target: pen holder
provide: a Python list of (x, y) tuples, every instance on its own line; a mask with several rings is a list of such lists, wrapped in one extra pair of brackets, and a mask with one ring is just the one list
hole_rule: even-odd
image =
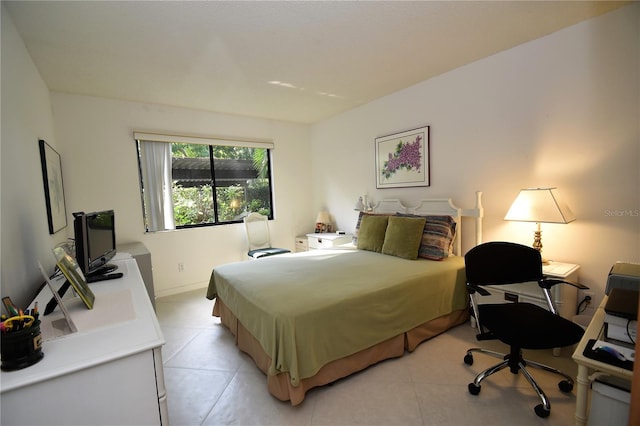
[(5, 371), (9, 371), (22, 369), (32, 365), (40, 361), (44, 355), (42, 351), (42, 340), (40, 328), (40, 321), (36, 321), (30, 326), (21, 330), (12, 332), (8, 332), (1, 335), (1, 344), (0, 348), (2, 360), (1, 369)]

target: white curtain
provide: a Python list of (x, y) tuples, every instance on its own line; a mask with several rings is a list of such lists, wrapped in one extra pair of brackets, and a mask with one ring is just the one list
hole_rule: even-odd
[(171, 144), (162, 142), (140, 141), (141, 165), (141, 169), (144, 185), (144, 200), (147, 211), (147, 224), (150, 231), (157, 231), (175, 229), (175, 223), (173, 213), (172, 186), (172, 169)]

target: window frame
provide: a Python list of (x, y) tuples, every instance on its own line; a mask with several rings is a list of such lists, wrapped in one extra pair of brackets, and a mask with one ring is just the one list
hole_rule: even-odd
[[(216, 162), (214, 156), (214, 146), (221, 146), (260, 149), (266, 149), (266, 175), (268, 180), (269, 194), (269, 212), (268, 219), (273, 221), (275, 214), (275, 206), (274, 199), (272, 157), (275, 146), (273, 141), (254, 139), (238, 139), (181, 135), (173, 135), (156, 133), (140, 132), (135, 131), (134, 136), (138, 158), (138, 162), (141, 202), (143, 213), (143, 225), (146, 233), (161, 232), (177, 230), (226, 225), (242, 223), (243, 219), (235, 220), (220, 221), (217, 189), (224, 186), (216, 186), (215, 170)], [(171, 144), (196, 144), (208, 146), (211, 177), (213, 212), (213, 222), (178, 225), (173, 224), (173, 228), (151, 229), (148, 222), (147, 207), (145, 197), (145, 182), (143, 176), (143, 169), (141, 147), (142, 142), (159, 142)], [(171, 203), (173, 216), (175, 212), (175, 205), (172, 199)]]

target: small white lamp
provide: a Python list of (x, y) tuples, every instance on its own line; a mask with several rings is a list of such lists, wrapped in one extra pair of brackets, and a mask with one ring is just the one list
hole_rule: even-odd
[[(522, 189), (511, 206), (504, 219), (513, 221), (536, 222), (537, 228), (534, 234), (533, 248), (542, 252), (541, 232), (540, 223), (559, 223), (566, 224), (575, 220), (575, 216), (566, 204), (559, 200), (557, 192), (557, 188), (529, 188)], [(548, 263), (544, 258), (542, 263)]]

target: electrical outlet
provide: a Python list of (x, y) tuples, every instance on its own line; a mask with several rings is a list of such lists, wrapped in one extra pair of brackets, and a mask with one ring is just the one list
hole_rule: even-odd
[(590, 300), (594, 300), (595, 295), (594, 291), (593, 291), (589, 289), (585, 290), (578, 290), (578, 296), (577, 294), (578, 300), (578, 302), (582, 300), (587, 296), (588, 296), (592, 299)]
[(592, 291), (583, 291), (583, 297), (590, 297), (590, 301), (593, 303), (595, 297), (595, 293)]
[(578, 303), (580, 303), (578, 315), (579, 314), (590, 316), (593, 316), (597, 307), (595, 303), (596, 303), (595, 298), (595, 292), (588, 290), (580, 290), (578, 294)]
[(179, 262), (178, 265), (178, 272), (183, 272), (184, 270), (184, 264), (183, 262)]

